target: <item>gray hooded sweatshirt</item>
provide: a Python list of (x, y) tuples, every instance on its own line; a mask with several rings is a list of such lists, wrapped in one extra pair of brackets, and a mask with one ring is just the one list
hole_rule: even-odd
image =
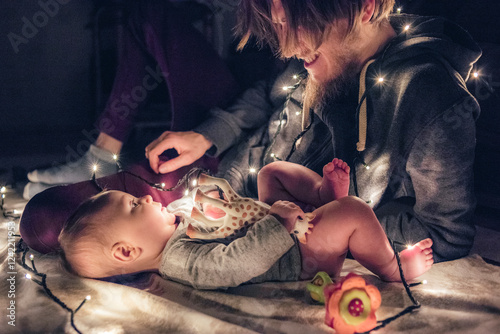
[[(401, 15), (391, 17), (391, 22), (398, 35), (368, 68), (366, 74), (366, 97), (367, 113), (366, 150), (359, 152), (355, 149), (359, 138), (359, 126), (362, 117), (354, 110), (359, 107), (358, 94), (359, 86), (349, 92), (345, 97), (331, 103), (318, 113), (331, 130), (336, 156), (350, 162), (352, 169), (351, 191), (367, 201), (374, 209), (389, 238), (402, 247), (428, 237), (433, 238), (434, 261), (450, 260), (467, 255), (472, 245), (475, 232), (472, 218), (475, 205), (473, 181), (473, 167), (475, 143), (475, 121), (479, 113), (479, 105), (466, 88), (465, 82), (481, 53), (478, 47), (466, 32), (453, 23), (444, 19)], [(382, 83), (378, 82), (380, 75), (385, 79)]]

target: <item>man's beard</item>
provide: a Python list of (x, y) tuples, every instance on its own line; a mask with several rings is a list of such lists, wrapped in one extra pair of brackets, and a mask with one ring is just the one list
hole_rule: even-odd
[(340, 97), (347, 95), (350, 89), (355, 82), (361, 69), (361, 65), (354, 61), (347, 61), (344, 65), (342, 71), (335, 77), (324, 83), (319, 83), (309, 78), (307, 80), (303, 98), (304, 111), (312, 109), (323, 109), (327, 103)]

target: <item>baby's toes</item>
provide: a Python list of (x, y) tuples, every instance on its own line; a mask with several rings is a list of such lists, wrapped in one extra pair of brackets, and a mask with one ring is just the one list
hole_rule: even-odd
[(418, 243), (414, 245), (417, 246), (422, 250), (431, 249), (432, 243), (433, 245), (432, 239), (428, 238), (427, 238), (418, 242)]

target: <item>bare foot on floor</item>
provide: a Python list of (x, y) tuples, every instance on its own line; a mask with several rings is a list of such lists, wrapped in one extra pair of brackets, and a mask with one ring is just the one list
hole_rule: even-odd
[[(430, 269), (434, 261), (431, 247), (433, 242), (429, 237), (404, 250), (400, 254), (401, 264), (405, 278), (408, 281), (413, 279), (423, 274)], [(392, 276), (386, 279), (390, 281), (401, 281), (399, 270), (397, 270)]]
[(335, 158), (333, 161), (327, 164), (323, 168), (323, 174), (322, 183), (320, 189), (320, 198), (324, 204), (340, 198), (344, 197), (348, 195), (350, 176), (350, 167), (342, 160)]

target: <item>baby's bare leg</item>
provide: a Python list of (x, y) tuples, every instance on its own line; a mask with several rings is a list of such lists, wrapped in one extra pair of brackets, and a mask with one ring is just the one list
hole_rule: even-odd
[(259, 200), (271, 205), (278, 200), (285, 200), (295, 202), (297, 201), (318, 207), (322, 205), (319, 193), (320, 185), (321, 187), (322, 177), (313, 171), (303, 166), (293, 163), (282, 161), (277, 161), (263, 167), (258, 174), (258, 190)]
[[(302, 279), (311, 278), (317, 271), (325, 271), (333, 276), (338, 276), (348, 250), (358, 262), (383, 279), (390, 281), (400, 280), (396, 258), (384, 232), (371, 208), (361, 200), (355, 197), (345, 197), (329, 203), (315, 210), (316, 218), (312, 221), (314, 228), (312, 232), (308, 237), (307, 244), (300, 244), (303, 264)], [(426, 244), (421, 250), (401, 254), (402, 265), (406, 278), (410, 280), (422, 274), (429, 269), (432, 263), (428, 260), (430, 245)], [(432, 251), (430, 255), (432, 261)]]

